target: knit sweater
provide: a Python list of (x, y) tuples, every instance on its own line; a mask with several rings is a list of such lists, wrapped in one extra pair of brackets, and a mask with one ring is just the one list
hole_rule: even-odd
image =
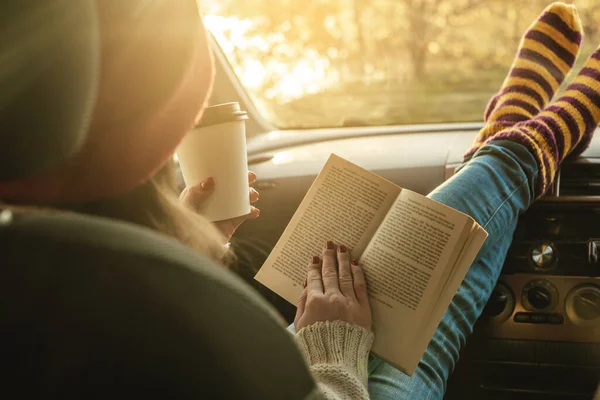
[(367, 383), (368, 379), (368, 357), (374, 337), (373, 333), (364, 328), (341, 321), (327, 322), (316, 323), (302, 329), (295, 334), (295, 340), (305, 358), (318, 387), (318, 392), (315, 397), (321, 399), (369, 399)]

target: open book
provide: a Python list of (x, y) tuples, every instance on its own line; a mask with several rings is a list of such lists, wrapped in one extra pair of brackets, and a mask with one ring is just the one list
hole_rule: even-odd
[(443, 315), (487, 236), (486, 232), (470, 217), (424, 196), (402, 188), (337, 156), (332, 154), (306, 195), (277, 244), (255, 278), (260, 282), (296, 306), (303, 287), (309, 259), (314, 255), (320, 255), (327, 239), (346, 246), (364, 269), (371, 303), (375, 340), (372, 352), (392, 365), (410, 375), (414, 372)]

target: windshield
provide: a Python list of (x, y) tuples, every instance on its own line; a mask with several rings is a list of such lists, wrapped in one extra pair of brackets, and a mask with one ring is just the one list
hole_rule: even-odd
[[(522, 35), (528, 25), (550, 1), (543, 0), (203, 0), (207, 26), (218, 42), (244, 87), (262, 114), (280, 129), (348, 126), (469, 122), (481, 121), (486, 103), (502, 83)], [(599, 44), (600, 0), (581, 0), (576, 3), (586, 31), (582, 54), (577, 65)]]

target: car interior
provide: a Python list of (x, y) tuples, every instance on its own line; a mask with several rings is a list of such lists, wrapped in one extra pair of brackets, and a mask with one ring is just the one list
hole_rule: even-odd
[[(260, 218), (242, 224), (231, 241), (237, 260), (231, 268), (237, 276), (209, 266), (206, 259), (177, 241), (131, 224), (69, 212), (0, 206), (0, 332), (3, 391), (24, 398), (106, 398), (101, 381), (79, 386), (78, 374), (93, 374), (119, 383), (122, 397), (223, 398), (308, 398), (315, 386), (293, 341), (281, 327), (293, 322), (295, 307), (252, 279), (280, 237), (329, 155), (334, 153), (401, 186), (425, 195), (451, 177), (480, 129), (485, 104), (503, 80), (491, 72), (507, 69), (523, 29), (548, 2), (446, 0), (347, 2), (326, 1), (206, 0), (203, 4), (216, 70), (211, 105), (237, 101), (250, 118), (246, 122), (248, 168), (259, 177), (253, 186), (260, 194)], [(499, 281), (461, 356), (448, 384), (446, 399), (592, 399), (600, 383), (600, 136), (596, 135), (585, 154), (563, 165), (551, 191), (521, 217)], [(81, 126), (89, 88), (64, 82), (52, 88), (39, 87), (11, 110), (0, 109), (1, 125), (9, 128), (0, 140), (0, 183), (46, 169), (68, 159), (87, 140)], [(591, 50), (600, 42), (600, 1), (587, 1), (580, 9)], [(69, 102), (71, 130), (61, 129), (66, 119), (51, 112), (59, 85)], [(96, 72), (81, 65), (77, 82), (89, 82)], [(444, 75), (445, 82), (432, 80), (431, 87), (416, 84), (426, 80), (425, 66), (431, 76)], [(33, 123), (49, 128), (42, 138)], [(478, 41), (488, 43), (473, 50), (468, 48)], [(510, 18), (510, 24), (492, 22), (499, 18)], [(139, 385), (150, 377), (156, 386)], [(27, 118), (33, 106), (36, 119)], [(397, 65), (404, 57), (413, 61)]]
[[(600, 233), (600, 191), (596, 182), (600, 176), (600, 138), (596, 135), (587, 151), (579, 158), (564, 165), (551, 191), (522, 216), (506, 259), (501, 277), (450, 379), (446, 396), (450, 399), (543, 399), (592, 398), (600, 380), (600, 266), (596, 255)], [(222, 49), (235, 40), (216, 35), (222, 30), (212, 29), (215, 36), (214, 46), (218, 69), (216, 88), (211, 102), (239, 101), (251, 116), (247, 126), (249, 168), (259, 176), (254, 186), (262, 194), (257, 205), (261, 210), (260, 219), (244, 225), (238, 231), (235, 238), (240, 259), (236, 269), (291, 322), (295, 311), (294, 307), (252, 279), (281, 235), (310, 186), (332, 152), (405, 188), (424, 194), (428, 193), (453, 175), (465, 152), (482, 126), (481, 117), (431, 124), (425, 122), (375, 126), (369, 121), (360, 121), (369, 111), (370, 102), (361, 103), (367, 111), (360, 110), (344, 121), (325, 127), (278, 129), (256, 105), (265, 103), (264, 98), (246, 87), (253, 79), (236, 72), (240, 65), (234, 57), (249, 51)], [(335, 93), (329, 98), (324, 95), (319, 109), (300, 109), (302, 113), (323, 115), (329, 111), (326, 101), (343, 101), (344, 97)], [(600, 3), (590, 2), (590, 10), (577, 4), (582, 20), (591, 24)], [(530, 5), (538, 11), (551, 2), (542, 2)], [(234, 10), (224, 16), (241, 18)], [(515, 9), (516, 15), (528, 11)], [(584, 39), (593, 40), (595, 32)], [(478, 110), (483, 113), (485, 100)], [(479, 7), (488, 8), (486, 1)]]

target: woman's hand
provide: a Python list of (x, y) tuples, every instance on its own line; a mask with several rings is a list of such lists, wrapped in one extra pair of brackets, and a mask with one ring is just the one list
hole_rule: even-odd
[[(194, 210), (198, 210), (198, 206), (208, 198), (213, 193), (215, 184), (214, 179), (210, 177), (197, 185), (192, 187), (186, 187), (182, 192), (179, 199), (187, 206)], [(213, 222), (214, 224), (221, 232), (228, 241), (229, 241), (239, 226), (245, 221), (249, 219), (256, 219), (260, 214), (260, 210), (252, 206), (249, 214), (231, 219)], [(249, 195), (250, 203), (255, 203), (259, 198), (259, 193), (253, 188), (249, 188)], [(252, 172), (248, 172), (248, 178), (249, 184), (253, 184), (256, 180), (256, 175)]]
[(315, 255), (309, 264), (306, 283), (300, 299), (294, 323), (297, 331), (316, 322), (341, 320), (370, 330), (372, 321), (371, 313), (365, 280), (362, 269), (355, 260), (351, 258), (345, 246), (341, 245), (336, 249), (333, 241), (328, 241), (324, 250), (322, 259)]

